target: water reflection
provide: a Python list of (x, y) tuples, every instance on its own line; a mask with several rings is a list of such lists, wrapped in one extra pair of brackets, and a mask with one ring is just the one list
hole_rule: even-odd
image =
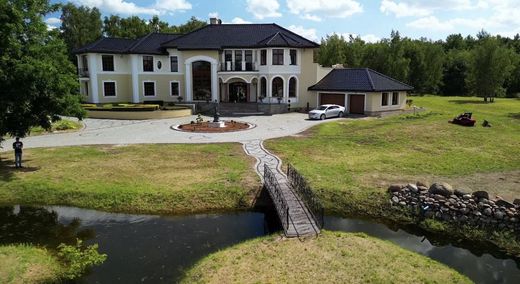
[[(414, 234), (398, 229), (393, 230), (384, 225), (361, 220), (356, 220), (334, 217), (327, 217), (325, 221), (326, 230), (331, 230), (353, 232), (363, 232), (369, 235), (394, 242), (400, 246), (427, 256), (451, 267), (465, 275), (477, 283), (520, 283), (520, 270), (515, 261), (508, 259), (499, 259), (487, 253), (483, 253), (484, 248), (480, 249), (474, 245), (471, 251), (467, 249), (459, 247), (460, 243), (456, 246), (450, 245), (449, 241), (431, 237), (431, 241), (418, 231), (413, 232)], [(468, 248), (472, 244), (467, 244)]]

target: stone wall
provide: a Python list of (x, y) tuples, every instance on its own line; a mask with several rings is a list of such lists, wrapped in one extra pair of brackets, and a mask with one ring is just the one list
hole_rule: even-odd
[(460, 190), (454, 189), (448, 184), (444, 183), (435, 183), (428, 187), (425, 183), (417, 182), (416, 184), (398, 185), (391, 185), (388, 189), (390, 196), (390, 202), (392, 206), (410, 210), (410, 212), (420, 218), (431, 218), (457, 224), (473, 226), (488, 229), (497, 229), (512, 230), (520, 233), (520, 199), (516, 199), (513, 203), (500, 199), (491, 200), (488, 193), (484, 191), (478, 191), (471, 193), (466, 193)]

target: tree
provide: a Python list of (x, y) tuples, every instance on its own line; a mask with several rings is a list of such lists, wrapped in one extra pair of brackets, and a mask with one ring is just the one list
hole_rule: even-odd
[(103, 23), (104, 21), (104, 26), (103, 30), (105, 35), (109, 37), (131, 38), (134, 39), (145, 35), (152, 31), (152, 29), (145, 20), (142, 19), (137, 16), (131, 16), (127, 18), (121, 18), (118, 16), (111, 15), (110, 17), (105, 17)]
[(346, 59), (345, 56), (346, 52), (345, 51), (346, 43), (343, 37), (336, 34), (332, 34), (331, 36), (327, 36), (326, 38), (321, 40), (321, 46), (318, 52), (318, 62), (323, 66), (331, 66), (335, 64), (340, 64), (345, 63)]
[(207, 25), (208, 24), (204, 21), (198, 20), (196, 17), (192, 16), (186, 23), (175, 27), (175, 32), (183, 34), (188, 33), (195, 30), (203, 27)]
[(43, 19), (46, 14), (58, 10), (59, 6), (49, 4), (48, 0), (0, 0), (0, 11), (2, 11), (0, 25), (0, 90), (0, 138), (6, 135), (25, 136), (33, 126), (39, 126), (50, 130), (51, 122), (59, 119), (58, 114), (72, 115), (82, 118), (83, 112), (79, 106), (80, 98), (76, 91), (78, 87), (74, 65), (68, 60), (67, 47), (57, 31), (48, 31)]
[(66, 44), (69, 54), (71, 54), (71, 59), (75, 62), (75, 58), (72, 54), (72, 50), (81, 47), (98, 39), (102, 36), (102, 24), (100, 11), (96, 8), (90, 8), (83, 6), (77, 7), (71, 3), (67, 3), (62, 8), (62, 13), (61, 17), (62, 23), (61, 27), (62, 37)]
[(443, 82), (441, 90), (441, 94), (448, 96), (464, 96), (469, 95), (467, 86), (466, 84), (470, 58), (470, 52), (465, 50), (459, 50), (453, 49), (448, 52), (446, 58), (445, 64), (443, 68)]
[(475, 48), (471, 51), (469, 76), (468, 77), (468, 84), (472, 93), (483, 98), (486, 103), (490, 97), (492, 102), (495, 96), (505, 96), (505, 90), (504, 86), (505, 80), (509, 77), (514, 66), (512, 50), (500, 44), (496, 37), (492, 37), (481, 32), (479, 35), (479, 42)]

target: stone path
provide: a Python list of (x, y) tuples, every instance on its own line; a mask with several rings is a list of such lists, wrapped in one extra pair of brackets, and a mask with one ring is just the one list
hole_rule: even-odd
[[(280, 187), (284, 199), (289, 207), (289, 214), (291, 222), (289, 222), (289, 226), (285, 231), (285, 235), (288, 237), (305, 237), (319, 235), (320, 230), (303, 201), (296, 194), (289, 184), (286, 174), (283, 171), (281, 166), (282, 164), (281, 160), (275, 155), (264, 148), (262, 140), (253, 140), (242, 142), (244, 150), (247, 154), (254, 157), (257, 161), (255, 165), (255, 170), (264, 183), (264, 165), (267, 165), (275, 175)], [(283, 214), (278, 213), (280, 219)], [(282, 210), (277, 207), (277, 211)]]

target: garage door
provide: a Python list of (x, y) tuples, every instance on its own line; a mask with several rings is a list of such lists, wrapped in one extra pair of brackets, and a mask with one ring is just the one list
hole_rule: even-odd
[(365, 106), (364, 104), (365, 99), (364, 95), (351, 95), (353, 94), (349, 95), (349, 113), (356, 114), (364, 114), (364, 110)]
[(335, 104), (343, 106), (345, 105), (345, 95), (343, 94), (337, 94), (325, 93), (321, 93), (320, 96), (320, 104)]

